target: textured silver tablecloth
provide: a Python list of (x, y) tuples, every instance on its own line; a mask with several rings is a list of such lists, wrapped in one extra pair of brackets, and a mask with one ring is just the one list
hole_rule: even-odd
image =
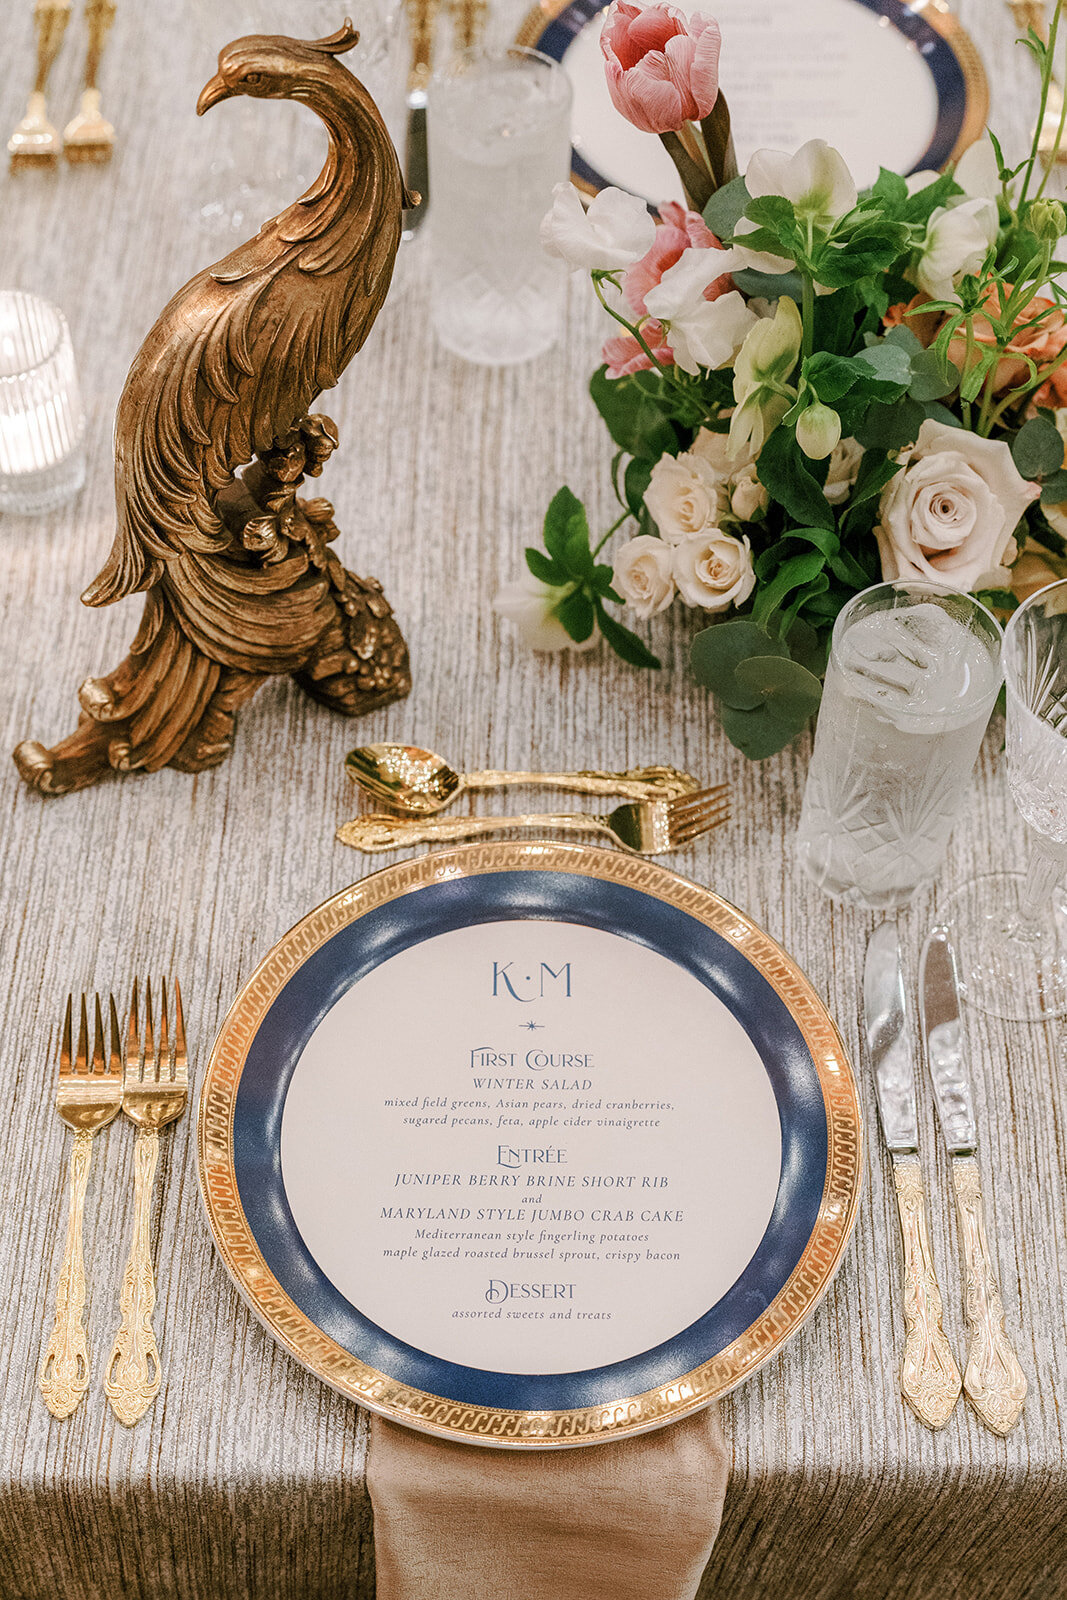
[[(310, 1600), (373, 1594), (372, 1530), (364, 1488), (365, 1418), (285, 1357), (240, 1303), (215, 1255), (200, 1208), (191, 1117), (165, 1136), (154, 1216), (164, 1387), (145, 1420), (131, 1433), (115, 1422), (96, 1383), (72, 1421), (51, 1421), (34, 1387), (61, 1251), (68, 1138), (52, 1110), (53, 1032), (68, 988), (127, 986), (135, 973), (176, 971), (185, 985), (196, 1072), (236, 988), (275, 939), (306, 910), (365, 870), (365, 860), (333, 843), (333, 827), (354, 805), (339, 762), (355, 741), (408, 738), (472, 765), (615, 766), (668, 760), (735, 785), (734, 823), (676, 865), (745, 908), (787, 946), (821, 990), (857, 1058), (859, 971), (871, 918), (828, 905), (795, 872), (790, 855), (808, 750), (806, 742), (762, 765), (748, 764), (722, 738), (707, 699), (686, 679), (684, 618), (655, 626), (666, 670), (643, 676), (602, 655), (576, 660), (527, 655), (496, 625), (488, 604), (498, 583), (515, 575), (552, 491), (565, 480), (606, 518), (609, 445), (584, 390), (598, 340), (586, 285), (575, 283), (562, 347), (527, 368), (485, 372), (440, 352), (428, 333), (422, 240), (402, 258), (396, 286), (367, 348), (326, 403), (343, 441), (321, 484), (336, 505), (347, 564), (380, 577), (411, 642), (416, 687), (410, 700), (355, 726), (312, 704), (290, 682), (271, 682), (241, 715), (234, 757), (214, 774), (116, 778), (78, 796), (43, 801), (2, 770), (0, 986), (0, 1592), (5, 1596), (261, 1597)], [(963, 1404), (937, 1437), (910, 1418), (897, 1393), (901, 1290), (894, 1200), (866, 1070), (859, 1073), (871, 1133), (867, 1184), (854, 1243), (831, 1293), (802, 1335), (723, 1407), (734, 1466), (722, 1530), (702, 1593), (722, 1598), (1017, 1600), (1067, 1593), (1065, 1049), (1053, 1030), (968, 1021), (995, 1243), (1008, 1318), (1032, 1386), (1021, 1426), (1006, 1442), (985, 1431)], [(113, 537), (109, 436), (121, 381), (147, 327), (175, 287), (227, 246), (205, 236), (196, 211), (230, 177), (210, 172), (214, 152), (251, 133), (242, 161), (279, 151), (302, 115), (274, 105), (225, 105), (198, 122), (192, 108), (226, 28), (208, 46), (190, 5), (121, 4), (106, 69), (106, 105), (122, 136), (112, 167), (0, 180), (0, 282), (45, 293), (68, 311), (90, 410), (90, 482), (74, 507), (48, 519), (0, 521), (0, 753), (25, 735), (51, 742), (74, 727), (78, 681), (116, 665), (135, 629), (140, 600), (91, 613), (76, 602)], [(114, 1330), (116, 1283), (130, 1216), (132, 1137), (120, 1122), (100, 1141), (88, 1209), (89, 1325), (99, 1369)], [(1024, 841), (1005, 788), (999, 726), (993, 727), (938, 889), (943, 895), (973, 872), (1018, 862)], [(1032, 101), (1033, 73), (997, 0), (969, 0), (964, 12), (995, 81), (994, 123), (1018, 141)], [(961, 1294), (948, 1177), (924, 1089), (922, 1119), (934, 1238), (951, 1338), (962, 1349)], [(0, 12), (0, 128), (20, 115), (30, 61), (29, 5)], [(82, 23), (75, 21), (54, 84), (58, 121), (73, 107)], [(933, 895), (903, 917), (903, 943), (913, 973)]]

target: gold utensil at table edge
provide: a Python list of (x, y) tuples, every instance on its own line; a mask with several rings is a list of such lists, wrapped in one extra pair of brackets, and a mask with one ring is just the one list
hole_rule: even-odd
[(73, 164), (91, 163), (102, 164), (111, 159), (114, 143), (114, 128), (100, 113), (100, 92), (97, 86), (97, 78), (106, 43), (116, 12), (115, 0), (86, 0), (85, 15), (89, 34), (82, 95), (78, 112), (64, 128), (63, 143), (66, 159)]
[(340, 826), (336, 835), (339, 841), (371, 854), (418, 844), (459, 840), (516, 829), (528, 831), (555, 830), (569, 832), (607, 834), (627, 852), (652, 856), (682, 847), (729, 820), (729, 786), (723, 784), (673, 799), (624, 803), (605, 816), (582, 813), (535, 814), (407, 820), (382, 814), (365, 815)]
[(120, 1290), (121, 1321), (108, 1364), (104, 1388), (115, 1415), (126, 1427), (135, 1424), (158, 1393), (161, 1380), (160, 1358), (151, 1322), (156, 1296), (150, 1237), (151, 1203), (159, 1146), (159, 1129), (182, 1115), (188, 1098), (188, 1064), (180, 985), (174, 980), (174, 1040), (168, 1033), (167, 986), (163, 980), (158, 1045), (153, 1036), (151, 983), (146, 984), (144, 1030), (139, 1029), (137, 983), (133, 988), (128, 1029), (122, 1108), (137, 1128), (135, 1147), (134, 1219), (130, 1250)]
[(459, 774), (434, 752), (413, 746), (383, 743), (354, 748), (345, 759), (346, 774), (366, 792), (404, 815), (425, 817), (436, 814), (466, 791), (488, 791), (510, 786), (533, 786), (562, 789), (571, 792), (636, 800), (671, 799), (697, 791), (699, 784), (690, 774), (662, 765), (618, 771), (585, 770), (551, 773), (487, 770)]
[(48, 119), (46, 93), (47, 83), (51, 68), (59, 52), (71, 13), (72, 0), (36, 0), (34, 15), (36, 39), (36, 55), (34, 85), (29, 97), (25, 116), (16, 126), (7, 143), (12, 173), (33, 167), (56, 167), (60, 147), (60, 135)]
[(49, 1411), (59, 1419), (69, 1417), (80, 1403), (89, 1382), (90, 1352), (83, 1317), (86, 1292), (83, 1246), (83, 1221), (94, 1134), (113, 1120), (122, 1104), (123, 1076), (119, 1030), (113, 997), (108, 996), (110, 1046), (105, 1060), (104, 1029), (99, 995), (95, 997), (95, 1032), (90, 1066), (86, 998), (82, 996), (77, 1052), (72, 1055), (72, 1017), (73, 995), (68, 998), (61, 1038), (56, 1099), (56, 1112), (74, 1131), (74, 1142), (69, 1161), (69, 1210), (64, 1254), (57, 1285), (54, 1323), (38, 1373), (38, 1386)]

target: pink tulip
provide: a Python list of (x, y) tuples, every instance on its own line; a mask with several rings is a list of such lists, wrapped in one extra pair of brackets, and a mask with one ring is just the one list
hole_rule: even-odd
[(673, 6), (662, 4), (642, 8), (622, 0), (614, 0), (608, 11), (601, 38), (608, 86), (615, 108), (641, 131), (658, 134), (679, 131), (685, 122), (701, 120), (711, 112), (718, 95), (718, 64), (721, 42), (719, 24), (698, 14), (687, 17)]
[[(659, 208), (660, 223), (657, 227), (652, 246), (644, 256), (625, 271), (622, 281), (623, 293), (636, 315), (647, 315), (645, 295), (659, 283), (664, 273), (677, 262), (686, 249), (722, 248), (720, 241), (712, 234), (698, 213), (687, 210), (677, 202), (662, 203)], [(713, 281), (704, 291), (704, 299), (714, 300), (734, 287), (728, 274)]]
[[(607, 366), (607, 377), (614, 380), (636, 372), (651, 369), (652, 363), (637, 339), (628, 333), (607, 339), (602, 349), (602, 357)], [(648, 319), (641, 328), (642, 337), (660, 365), (674, 365), (674, 354), (667, 344), (664, 329), (659, 322)]]

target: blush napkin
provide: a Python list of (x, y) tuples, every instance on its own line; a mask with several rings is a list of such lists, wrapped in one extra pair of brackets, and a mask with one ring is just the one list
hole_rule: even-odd
[(687, 1419), (630, 1439), (586, 1447), (517, 1452), (462, 1444), (425, 1435), (371, 1416), (367, 1481), (373, 1508), (378, 1600), (588, 1600), (693, 1600), (720, 1525), (729, 1464), (717, 1406), (713, 1405)]

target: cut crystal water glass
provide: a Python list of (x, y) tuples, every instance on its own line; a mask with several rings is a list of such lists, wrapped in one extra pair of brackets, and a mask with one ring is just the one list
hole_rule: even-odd
[(967, 1000), (986, 1014), (1033, 1023), (1067, 1013), (1067, 898), (1061, 884), (1067, 869), (1067, 579), (1032, 594), (1013, 615), (1006, 630), (1004, 653), (1007, 716), (1006, 749), (1009, 792), (1027, 827), (1030, 848), (1026, 871), (991, 873), (975, 879), (958, 892), (947, 907)]

